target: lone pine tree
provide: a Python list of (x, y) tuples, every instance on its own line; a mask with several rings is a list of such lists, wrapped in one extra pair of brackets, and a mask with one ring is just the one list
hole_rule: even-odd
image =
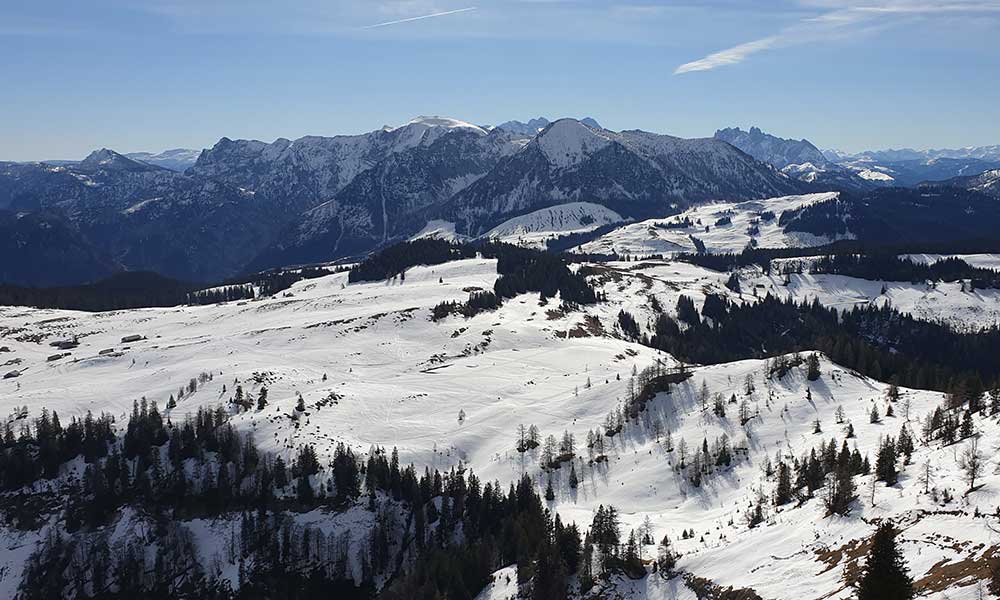
[(908, 574), (904, 559), (896, 543), (896, 531), (892, 524), (887, 522), (880, 525), (874, 536), (863, 573), (858, 585), (858, 600), (909, 600), (914, 598), (912, 580)]

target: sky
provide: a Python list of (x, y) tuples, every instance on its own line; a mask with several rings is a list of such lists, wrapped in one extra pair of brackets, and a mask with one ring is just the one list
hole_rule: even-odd
[(210, 147), (221, 137), (261, 139), (358, 133), (405, 122), (418, 115), (444, 115), (484, 125), (515, 119), (592, 116), (609, 129), (639, 129), (687, 137), (710, 137), (719, 127), (755, 125), (782, 137), (807, 138), (820, 147), (852, 151), (894, 147), (933, 148), (1000, 144), (1000, 0), (705, 0), (701, 1), (495, 0), (107, 0), (0, 1), (0, 49), (3, 89), (0, 93), (0, 160), (77, 159), (102, 146), (123, 152)]

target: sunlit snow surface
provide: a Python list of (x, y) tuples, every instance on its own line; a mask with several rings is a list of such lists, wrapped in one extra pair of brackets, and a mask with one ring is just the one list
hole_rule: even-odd
[[(694, 252), (696, 248), (691, 235), (705, 242), (706, 251), (712, 253), (737, 253), (742, 251), (752, 239), (748, 229), (754, 222), (759, 230), (754, 236), (761, 248), (813, 246), (829, 243), (830, 239), (799, 232), (786, 232), (777, 224), (782, 212), (837, 197), (837, 192), (830, 192), (742, 202), (719, 202), (700, 205), (668, 218), (646, 220), (624, 226), (579, 247), (581, 251), (592, 253), (643, 255), (679, 252)], [(688, 218), (692, 223), (691, 227), (669, 228), (669, 224), (682, 222)], [(758, 216), (766, 211), (775, 214), (773, 219), (763, 220)], [(728, 217), (732, 222), (716, 225), (719, 220)]]
[[(827, 517), (819, 497), (797, 507), (767, 508), (767, 523), (750, 531), (744, 521), (748, 505), (774, 488), (760, 470), (766, 456), (800, 456), (825, 439), (844, 436), (833, 415), (840, 405), (858, 433), (852, 443), (873, 460), (880, 437), (897, 435), (905, 420), (903, 402), (880, 424), (868, 423), (873, 401), (884, 414), (886, 386), (823, 360), (821, 380), (808, 383), (799, 367), (780, 380), (765, 377), (765, 361), (752, 360), (695, 368), (693, 377), (669, 394), (658, 394), (640, 420), (659, 418), (678, 445), (683, 438), (691, 450), (725, 433), (733, 444), (748, 446), (748, 460), (694, 488), (670, 467), (675, 459), (649, 429), (637, 424), (610, 442), (607, 465), (587, 466), (584, 438), (624, 396), (630, 373), (657, 361), (673, 366), (672, 357), (621, 339), (614, 319), (625, 308), (645, 327), (652, 314), (647, 301), (652, 293), (670, 313), (682, 293), (701, 303), (706, 293), (723, 293), (735, 301), (753, 302), (752, 287), (830, 302), (879, 301), (881, 285), (844, 278), (834, 281), (805, 276), (785, 282), (746, 272), (742, 298), (723, 287), (727, 275), (680, 263), (610, 263), (596, 279), (609, 302), (563, 314), (555, 299), (540, 307), (537, 294), (519, 296), (495, 312), (430, 322), (430, 308), (443, 300), (464, 300), (472, 289), (490, 289), (496, 277), (494, 260), (472, 259), (407, 270), (405, 281), (347, 284), (345, 273), (299, 283), (279, 297), (221, 305), (98, 313), (0, 307), (0, 346), (10, 346), (0, 361), (20, 359), (19, 378), (0, 380), (0, 413), (27, 405), (35, 417), (43, 406), (57, 410), (63, 422), (88, 410), (111, 412), (123, 423), (134, 400), (144, 396), (164, 407), (167, 398), (203, 371), (214, 377), (168, 414), (174, 422), (201, 406), (214, 406), (231, 397), (237, 380), (254, 397), (266, 381), (270, 404), (265, 410), (235, 414), (234, 425), (253, 434), (261, 448), (287, 454), (310, 442), (325, 456), (342, 440), (364, 456), (371, 445), (398, 446), (402, 461), (446, 469), (463, 461), (484, 480), (512, 481), (527, 472), (544, 487), (536, 450), (522, 455), (513, 449), (518, 424), (535, 424), (544, 436), (572, 432), (578, 440), (580, 488), (568, 488), (568, 464), (552, 475), (557, 498), (551, 505), (565, 520), (588, 526), (599, 503), (618, 506), (626, 534), (649, 516), (657, 540), (668, 534), (682, 554), (679, 567), (724, 586), (751, 587), (767, 599), (851, 598), (843, 570), (860, 555), (852, 550), (873, 532), (874, 519), (890, 517), (903, 524), (902, 546), (915, 580), (933, 585), (927, 598), (972, 599), (976, 591), (969, 573), (940, 585), (943, 564), (980, 559), (998, 543), (996, 519), (973, 518), (975, 508), (991, 514), (999, 502), (1000, 478), (988, 466), (981, 489), (967, 496), (955, 458), (965, 445), (919, 447), (896, 488), (877, 484), (872, 508), (870, 478), (858, 478), (860, 498), (849, 517)], [(35, 538), (4, 530), (0, 547), (0, 596), (9, 596)], [(713, 394), (741, 399), (748, 374), (757, 388), (747, 401), (760, 415), (745, 430), (736, 418), (736, 405), (727, 405), (726, 419), (702, 410), (696, 394), (704, 381)], [(641, 582), (616, 581), (608, 592), (623, 598), (693, 598), (682, 582), (651, 578)], [(234, 577), (234, 566), (225, 562), (218, 524), (189, 522), (207, 565), (220, 559), (223, 576)], [(915, 433), (924, 415), (942, 402), (942, 393), (903, 390)], [(937, 489), (950, 489), (956, 499), (946, 506), (933, 504), (917, 480), (919, 468), (929, 459)], [(334, 517), (317, 512), (302, 517), (332, 529), (364, 527), (361, 510)], [(961, 320), (974, 317), (940, 287), (926, 305)], [(987, 454), (1000, 443), (1000, 429), (992, 419), (975, 419)], [(893, 303), (902, 311), (924, 293), (897, 283), (889, 288)], [(75, 336), (81, 344), (69, 356), (50, 362), (51, 341)], [(499, 579), (481, 598), (504, 598), (511, 588)], [(299, 392), (308, 412), (297, 420), (292, 417)], [(146, 338), (124, 345), (120, 339), (133, 333)], [(697, 537), (682, 541), (681, 530), (694, 528)], [(333, 392), (338, 402), (317, 407)], [(824, 433), (812, 433), (818, 418)]]

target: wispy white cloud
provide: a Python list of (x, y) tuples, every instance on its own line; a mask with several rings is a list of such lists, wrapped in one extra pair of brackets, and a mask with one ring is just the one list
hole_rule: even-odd
[(683, 64), (676, 68), (674, 72), (676, 74), (698, 71), (710, 70), (722, 66), (741, 62), (754, 53), (773, 47), (780, 40), (777, 35), (764, 38), (738, 45), (709, 55), (701, 59)]
[(772, 35), (709, 54), (703, 58), (682, 64), (674, 70), (674, 75), (709, 70), (742, 62), (753, 54), (766, 50), (803, 44), (834, 40), (863, 34), (889, 26), (909, 18), (949, 14), (965, 14), (1000, 13), (1000, 1), (978, 1), (947, 3), (934, 3), (912, 0), (877, 0), (861, 5), (857, 1), (831, 0), (799, 0), (807, 8), (825, 9), (821, 14), (806, 17)]
[(477, 7), (467, 7), (465, 8), (457, 9), (439, 12), (417, 16), (378, 23), (361, 27), (361, 29), (370, 29), (406, 23), (426, 19), (445, 16), (477, 10)]

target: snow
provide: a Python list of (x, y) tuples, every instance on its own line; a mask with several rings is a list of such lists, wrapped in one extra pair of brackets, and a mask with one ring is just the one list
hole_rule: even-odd
[[(430, 308), (444, 300), (466, 300), (469, 290), (493, 287), (496, 261), (478, 258), (408, 269), (404, 281), (348, 284), (346, 272), (300, 282), (278, 297), (226, 304), (95, 313), (0, 306), (0, 337), (22, 363), (20, 379), (0, 381), (0, 412), (27, 405), (35, 417), (42, 406), (57, 410), (63, 422), (88, 410), (111, 412), (122, 424), (134, 400), (144, 396), (163, 407), (168, 396), (203, 371), (214, 376), (168, 414), (175, 422), (200, 407), (225, 402), (238, 382), (254, 396), (265, 379), (270, 403), (266, 409), (232, 415), (234, 427), (251, 432), (262, 449), (290, 455), (300, 444), (313, 443), (323, 459), (342, 440), (364, 457), (373, 444), (399, 448), (401, 461), (445, 469), (463, 462), (485, 481), (509, 482), (527, 473), (545, 486), (536, 451), (520, 454), (513, 448), (518, 424), (535, 424), (544, 436), (572, 431), (585, 458), (584, 438), (625, 395), (630, 372), (660, 362), (673, 367), (671, 356), (619, 338), (614, 323), (619, 309), (632, 312), (646, 332), (651, 294), (671, 313), (681, 293), (700, 303), (708, 292), (734, 295), (723, 286), (726, 275), (679, 262), (605, 263), (595, 281), (609, 301), (564, 314), (553, 300), (541, 307), (534, 293), (509, 300), (495, 312), (429, 321)], [(639, 422), (655, 418), (692, 449), (725, 433), (734, 445), (747, 447), (748, 459), (694, 487), (671, 468), (675, 458), (649, 429), (637, 424), (608, 441), (608, 464), (592, 466), (578, 459), (579, 489), (569, 489), (567, 466), (551, 474), (557, 498), (550, 506), (566, 521), (588, 526), (598, 504), (618, 507), (625, 535), (649, 517), (657, 540), (667, 534), (682, 554), (678, 567), (723, 586), (752, 587), (764, 598), (850, 598), (843, 577), (849, 558), (823, 562), (824, 553), (870, 537), (877, 519), (892, 518), (903, 524), (902, 545), (914, 578), (922, 581), (941, 562), (980, 558), (996, 543), (994, 517), (972, 518), (975, 509), (992, 514), (1000, 479), (989, 467), (980, 490), (967, 495), (954, 457), (963, 446), (919, 446), (896, 488), (875, 485), (875, 507), (870, 504), (870, 478), (857, 478), (861, 498), (848, 517), (827, 517), (820, 498), (767, 511), (765, 524), (749, 530), (743, 521), (748, 505), (774, 486), (762, 476), (762, 461), (777, 454), (799, 456), (831, 437), (844, 438), (833, 414), (840, 405), (858, 434), (850, 443), (873, 460), (880, 437), (897, 435), (909, 404), (911, 427), (919, 434), (919, 420), (943, 401), (942, 393), (905, 389), (894, 416), (872, 425), (867, 417), (874, 402), (884, 415), (887, 384), (863, 377), (822, 358), (820, 380), (809, 383), (801, 366), (780, 379), (766, 377), (767, 361), (751, 360), (693, 368), (693, 377), (650, 401)], [(818, 295), (831, 301), (870, 298), (881, 284), (817, 276), (794, 276), (789, 287), (749, 272), (742, 276), (804, 297)], [(651, 578), (610, 583), (607, 598), (694, 598), (682, 581)], [(893, 283), (888, 293), (897, 308), (910, 302), (967, 316), (953, 289), (940, 287), (933, 293)], [(703, 381), (713, 394), (745, 399), (758, 415), (742, 428), (730, 403), (724, 419), (702, 409), (697, 396)], [(207, 566), (225, 554), (226, 523), (188, 521)], [(337, 515), (315, 511), (296, 518), (334, 533), (361, 530), (367, 518), (360, 507)], [(930, 460), (937, 489), (950, 489), (956, 499), (944, 506), (921, 493), (916, 471)], [(16, 540), (7, 528), (1, 533), (0, 558), (16, 570), (34, 539)], [(80, 343), (70, 358), (48, 364), (49, 341), (76, 335)], [(973, 599), (969, 575), (945, 589), (929, 592), (927, 598)], [(984, 450), (1000, 444), (1000, 424), (976, 417)], [(505, 571), (478, 599), (498, 600), (512, 593)], [(291, 418), (299, 392), (307, 405), (305, 418)], [(234, 565), (219, 560), (220, 574), (232, 580)], [(332, 392), (341, 397), (334, 405), (316, 406)], [(742, 390), (749, 375), (757, 388), (749, 397)], [(141, 333), (143, 340), (122, 345), (122, 336)], [(697, 536), (682, 541), (680, 530), (692, 528)], [(11, 588), (9, 575), (0, 580), (0, 593)], [(812, 433), (815, 419), (821, 421), (823, 434)], [(104, 348), (115, 348), (116, 355), (98, 355)], [(789, 206), (809, 199), (783, 200)]]
[[(748, 230), (752, 222), (757, 221), (761, 212), (770, 211), (776, 216), (773, 220), (758, 222), (759, 233), (755, 237), (759, 246), (768, 248), (814, 246), (826, 244), (833, 240), (800, 232), (786, 232), (777, 224), (782, 212), (837, 197), (837, 191), (772, 198), (758, 201), (709, 203), (693, 207), (673, 217), (647, 220), (626, 225), (577, 248), (581, 251), (591, 253), (642, 255), (678, 252), (695, 252), (696, 248), (689, 236), (694, 236), (704, 242), (709, 253), (740, 253), (751, 240)], [(688, 218), (694, 225), (682, 228), (665, 228), (666, 224), (682, 222)], [(716, 225), (717, 220), (728, 216), (732, 223)]]
[(923, 264), (932, 264), (948, 258), (957, 258), (962, 260), (971, 266), (981, 268), (996, 270), (1000, 270), (1000, 254), (950, 254), (946, 255), (940, 254), (907, 254), (899, 257)]
[(409, 239), (413, 240), (425, 238), (433, 238), (452, 241), (464, 239), (466, 237), (456, 233), (455, 227), (455, 223), (448, 221), (435, 219), (428, 221), (424, 228)]
[(623, 217), (614, 211), (601, 205), (587, 202), (572, 202), (542, 209), (508, 220), (489, 231), (483, 237), (521, 245), (536, 247), (544, 247), (546, 241), (565, 234), (591, 231), (601, 226), (624, 221)]
[(517, 579), (517, 571), (515, 566), (509, 566), (494, 572), (492, 576), (492, 582), (476, 596), (475, 600), (515, 600), (518, 592)]
[(863, 169), (856, 172), (856, 175), (864, 179), (872, 181), (894, 181), (893, 177), (881, 171), (872, 169)]
[(535, 140), (541, 150), (552, 165), (561, 168), (566, 168), (577, 164), (593, 153), (607, 146), (611, 141), (610, 137), (601, 130), (594, 129), (578, 121), (571, 119), (561, 119), (548, 126)]
[(407, 122), (404, 126), (417, 125), (424, 126), (428, 128), (461, 129), (468, 129), (484, 135), (488, 133), (484, 128), (461, 120), (446, 117), (434, 116), (419, 116)]
[(960, 331), (976, 331), (1000, 324), (1000, 290), (991, 289), (963, 291), (961, 282), (916, 283), (874, 281), (833, 274), (790, 274), (786, 285), (784, 275), (775, 274), (764, 276), (756, 267), (742, 271), (741, 286), (747, 292), (755, 288), (761, 297), (769, 293), (774, 296), (802, 301), (817, 299), (825, 306), (846, 310), (856, 306), (890, 306), (917, 319), (941, 323)]

